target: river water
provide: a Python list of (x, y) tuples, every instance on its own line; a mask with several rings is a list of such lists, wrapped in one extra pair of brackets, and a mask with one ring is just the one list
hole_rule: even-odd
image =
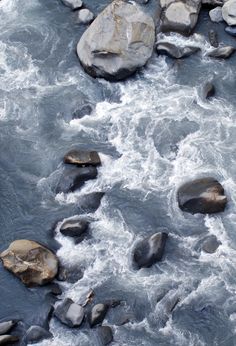
[[(235, 211), (236, 189), (235, 159), (236, 155), (236, 97), (236, 56), (224, 62), (207, 58), (205, 54), (210, 48), (207, 38), (208, 28), (217, 28), (221, 42), (235, 44), (235, 40), (224, 33), (223, 24), (214, 25), (208, 21), (207, 11), (202, 13), (196, 32), (204, 36), (194, 35), (189, 43), (202, 47), (202, 52), (179, 62), (154, 54), (148, 65), (133, 77), (124, 82), (114, 83), (92, 79), (80, 67), (75, 51), (76, 44), (85, 28), (76, 24), (76, 16), (58, 0), (1, 0), (0, 5), (0, 139), (1, 144), (0, 186), (1, 198), (0, 221), (0, 250), (5, 249), (12, 240), (23, 238), (34, 239), (56, 250), (61, 262), (70, 266), (77, 266), (83, 270), (83, 278), (74, 284), (63, 283), (63, 297), (70, 297), (80, 303), (91, 287), (95, 293), (95, 303), (111, 298), (122, 299), (122, 304), (107, 315), (105, 323), (112, 326), (114, 337), (113, 345), (125, 346), (140, 345), (147, 346), (160, 345), (183, 346), (236, 345), (236, 215)], [(176, 200), (176, 191), (180, 184), (190, 179), (204, 176), (214, 176), (224, 185), (229, 201), (226, 211), (216, 216), (188, 215), (179, 211)], [(21, 318), (28, 325), (39, 323), (44, 310), (46, 288), (28, 289), (1, 267), (0, 283), (1, 291), (0, 318)], [(70, 148), (96, 149), (101, 153), (102, 165), (96, 180), (88, 182), (81, 190), (67, 195), (54, 193), (55, 182), (62, 169), (62, 157)], [(92, 221), (89, 238), (75, 246), (70, 239), (57, 235), (55, 241), (52, 236), (52, 226), (58, 221), (79, 214), (78, 205), (81, 195), (95, 191), (106, 191), (99, 210), (87, 215)], [(169, 236), (163, 261), (148, 269), (134, 270), (130, 256), (135, 242), (166, 227)], [(62, 346), (71, 345), (90, 346), (99, 345), (95, 332), (86, 327), (70, 330), (53, 319), (49, 325), (55, 339), (42, 342), (41, 346)], [(215, 234), (222, 244), (214, 254), (206, 254), (201, 249), (202, 241), (210, 234)], [(200, 93), (201, 84), (213, 79), (217, 92), (216, 97), (210, 101), (201, 100)], [(83, 102), (90, 103), (94, 108), (92, 114), (72, 121), (72, 115)], [(86, 5), (98, 14), (108, 2), (87, 1)], [(116, 321), (123, 316), (129, 316), (130, 322), (122, 326)], [(185, 40), (174, 33), (168, 40)], [(58, 250), (57, 240), (62, 246)], [(155, 7), (154, 1), (148, 6)]]

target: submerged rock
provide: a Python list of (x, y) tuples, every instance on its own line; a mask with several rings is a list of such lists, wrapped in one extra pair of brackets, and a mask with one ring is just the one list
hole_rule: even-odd
[(82, 7), (83, 6), (83, 2), (80, 0), (61, 0), (63, 4), (71, 8), (72, 10), (76, 10)]
[(181, 47), (175, 45), (175, 44), (167, 42), (161, 42), (157, 43), (157, 52), (160, 54), (164, 53), (165, 54), (169, 55), (170, 57), (177, 58), (177, 59), (187, 57), (191, 55), (200, 50), (200, 48), (198, 47), (189, 46)]
[(104, 319), (109, 308), (110, 307), (106, 304), (96, 304), (92, 309), (90, 312), (89, 317), (88, 315), (88, 320), (91, 327), (95, 327), (94, 326), (102, 323)]
[(225, 47), (221, 47), (214, 49), (207, 54), (210, 57), (221, 59), (226, 59), (228, 58), (235, 52), (236, 48), (235, 48), (231, 46), (223, 46)]
[(27, 343), (31, 344), (40, 342), (41, 341), (45, 339), (48, 339), (53, 337), (52, 333), (51, 333), (45, 329), (39, 326), (35, 325), (29, 328), (26, 333), (26, 339)]
[(105, 8), (103, 12), (99, 14), (82, 36), (77, 47), (77, 51), (79, 59), (86, 72), (95, 77), (102, 77), (111, 80), (121, 80), (131, 75), (139, 68), (145, 65), (149, 58), (151, 57), (155, 40), (155, 26), (152, 18), (141, 10), (137, 5), (120, 0), (115, 0)]
[(235, 37), (236, 37), (236, 26), (230, 26), (232, 27), (229, 26), (225, 28), (225, 31), (229, 34)]
[(78, 267), (72, 266), (74, 267), (68, 267), (61, 265), (59, 267), (57, 278), (57, 280), (62, 281), (66, 281), (70, 283), (75, 283), (83, 277), (83, 273), (81, 269)]
[(92, 113), (93, 109), (92, 105), (90, 104), (84, 104), (75, 111), (74, 112), (72, 116), (73, 119), (80, 119), (86, 115), (90, 115)]
[(134, 251), (133, 257), (134, 261), (138, 266), (139, 268), (146, 267), (146, 268), (151, 266), (156, 263), (156, 262), (161, 260), (164, 252), (166, 241), (168, 237), (167, 233), (162, 232), (160, 233), (156, 233), (140, 242), (136, 247)]
[(202, 248), (204, 251), (211, 254), (214, 253), (221, 244), (221, 242), (215, 237), (217, 236), (212, 235), (208, 237), (207, 237), (203, 243)]
[(0, 335), (0, 345), (3, 345), (7, 346), (18, 341), (19, 341), (19, 337), (10, 335)]
[(23, 240), (17, 240), (11, 243), (8, 249), (1, 253), (0, 256), (3, 262), (4, 267), (8, 270), (15, 274), (24, 284), (28, 286), (37, 285), (43, 285), (53, 280), (57, 273), (58, 269), (58, 259), (50, 250), (43, 246), (35, 242), (30, 240)]
[(70, 150), (64, 157), (64, 163), (77, 165), (78, 166), (97, 166), (101, 164), (101, 161), (99, 155), (96, 151), (90, 151), (74, 150)]
[(55, 304), (55, 306), (54, 315), (64, 324), (65, 324), (70, 327), (76, 327), (80, 326), (84, 318), (84, 308), (80, 305), (73, 302), (70, 298), (66, 298), (64, 301), (60, 302), (60, 301)]
[(9, 331), (16, 325), (17, 321), (15, 320), (9, 320), (11, 321), (0, 322), (0, 335), (7, 333)]
[(101, 200), (105, 194), (104, 192), (94, 192), (92, 193), (91, 193), (80, 196), (78, 203), (78, 207), (84, 212), (88, 212), (87, 213), (91, 212), (95, 212), (99, 207), (101, 203)]
[(204, 178), (198, 179), (187, 183), (180, 187), (178, 191), (178, 203), (181, 210), (194, 214), (197, 213), (207, 214), (216, 213), (224, 211), (227, 202), (227, 198), (224, 193), (224, 190), (222, 186), (218, 181), (213, 178)]
[(223, 21), (222, 10), (223, 9), (219, 6), (217, 6), (217, 7), (209, 11), (209, 15), (212, 22), (214, 22), (218, 23)]
[(216, 49), (219, 45), (217, 34), (214, 30), (209, 30), (208, 35), (211, 46), (215, 47)]
[(229, 0), (225, 1), (223, 6), (222, 9), (222, 14), (223, 18), (229, 26), (233, 26), (236, 25), (236, 0)]
[(78, 23), (83, 24), (89, 24), (93, 21), (94, 17), (94, 15), (90, 10), (86, 9), (83, 9), (78, 12), (78, 16), (77, 19)]
[(71, 237), (79, 237), (88, 230), (89, 222), (84, 219), (80, 218), (81, 219), (66, 220), (62, 225), (60, 228), (60, 231), (63, 235)]
[(201, 96), (203, 99), (207, 99), (214, 96), (215, 94), (215, 89), (214, 85), (210, 82), (206, 82), (203, 86), (201, 92)]
[(113, 336), (112, 329), (108, 326), (99, 326), (97, 330), (98, 336), (99, 339), (102, 345), (107, 345), (113, 341)]

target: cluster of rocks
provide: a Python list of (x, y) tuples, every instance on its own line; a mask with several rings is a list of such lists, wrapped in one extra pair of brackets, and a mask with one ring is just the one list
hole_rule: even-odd
[(77, 22), (80, 24), (90, 24), (93, 20), (94, 19), (94, 15), (89, 9), (85, 8), (83, 8), (83, 4), (82, 0), (61, 0), (64, 5), (70, 7), (72, 10), (77, 12)]
[(0, 322), (0, 345), (8, 345), (18, 341), (19, 339), (19, 337), (14, 335), (10, 335), (9, 333), (17, 323), (17, 321), (12, 320), (8, 321)]

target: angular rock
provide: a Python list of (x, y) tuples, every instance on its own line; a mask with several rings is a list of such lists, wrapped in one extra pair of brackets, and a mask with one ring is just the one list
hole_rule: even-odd
[(223, 18), (229, 26), (233, 26), (236, 25), (236, 0), (227, 0), (224, 4), (222, 8), (222, 14)]
[(223, 9), (219, 6), (217, 6), (217, 7), (209, 11), (209, 15), (212, 22), (214, 22), (218, 23), (223, 21), (222, 10)]
[(97, 330), (98, 336), (99, 339), (102, 345), (107, 345), (113, 341), (113, 336), (112, 329), (108, 326), (99, 326)]
[(78, 166), (97, 166), (101, 164), (101, 161), (99, 155), (96, 151), (90, 151), (74, 150), (70, 150), (64, 157), (64, 163), (77, 165)]
[(27, 343), (31, 344), (40, 342), (41, 341), (45, 339), (48, 339), (53, 337), (52, 333), (51, 333), (45, 329), (39, 326), (35, 325), (33, 326), (31, 326), (26, 332), (26, 339)]
[(28, 286), (39, 285), (43, 285), (48, 283), (52, 281), (56, 275), (58, 270), (58, 259), (50, 250), (43, 246), (35, 242), (30, 240), (17, 240), (11, 243), (8, 249), (1, 253), (0, 256), (3, 262), (4, 267), (8, 270), (15, 274), (24, 284)]
[(84, 308), (80, 305), (73, 302), (70, 298), (66, 298), (64, 301), (60, 302), (60, 301), (55, 304), (55, 306), (54, 315), (64, 324), (65, 324), (70, 327), (76, 327), (80, 326), (84, 318)]
[(93, 192), (95, 193), (91, 193), (80, 196), (78, 203), (78, 207), (84, 212), (88, 212), (87, 213), (91, 212), (95, 212), (99, 207), (101, 203), (101, 200), (105, 194), (104, 192)]
[(215, 94), (215, 89), (214, 85), (210, 82), (208, 82), (204, 84), (201, 91), (201, 95), (203, 99), (207, 99), (214, 96)]
[(3, 335), (1, 336), (0, 337), (0, 345), (7, 345), (5, 346), (11, 345), (11, 344), (16, 342), (19, 341), (19, 337), (10, 335)]
[(68, 220), (64, 222), (60, 228), (60, 231), (63, 235), (71, 237), (79, 237), (87, 231), (89, 224), (89, 222), (84, 219), (75, 219), (71, 220)]
[(69, 7), (73, 10), (76, 10), (82, 7), (83, 6), (83, 2), (80, 0), (60, 0), (64, 3), (63, 4)]
[(223, 46), (225, 47), (221, 47), (214, 49), (207, 54), (210, 58), (211, 57), (219, 59), (226, 59), (230, 57), (235, 51), (236, 49), (234, 47), (230, 46)]
[(9, 331), (16, 325), (17, 321), (13, 320), (11, 320), (9, 321), (1, 322), (0, 325), (0, 335), (7, 333)]
[(96, 304), (92, 309), (90, 312), (89, 317), (88, 315), (88, 320), (91, 327), (95, 327), (94, 326), (102, 323), (104, 319), (109, 308), (109, 306), (105, 304)]
[(155, 40), (155, 26), (152, 18), (141, 10), (137, 5), (120, 0), (116, 0), (107, 6), (103, 12), (99, 14), (90, 26), (85, 32), (78, 43), (77, 50), (79, 59), (86, 72), (95, 77), (102, 77), (111, 80), (121, 80), (131, 75), (139, 68), (145, 65), (149, 58), (151, 57)]
[(215, 47), (216, 49), (219, 45), (217, 33), (213, 30), (209, 30), (208, 35), (211, 46)]
[(215, 179), (210, 177), (211, 178), (207, 178), (197, 179), (193, 181), (187, 183), (181, 186), (178, 191), (178, 203), (181, 210), (194, 214), (196, 213), (209, 214), (221, 212), (225, 209), (227, 202), (227, 198), (224, 193), (224, 190), (221, 184)]
[(59, 180), (58, 184), (56, 188), (56, 193), (61, 193), (61, 192), (65, 193), (72, 192), (82, 187), (86, 181), (90, 180), (91, 179), (95, 179), (97, 176), (97, 171), (96, 167), (90, 166), (86, 167), (69, 167), (64, 170)]
[(229, 34), (235, 37), (236, 37), (236, 26), (230, 26), (232, 27), (229, 26), (225, 28), (225, 31)]
[(203, 242), (202, 249), (206, 252), (211, 254), (214, 253), (221, 244), (221, 242), (215, 237), (217, 236), (212, 235), (210, 236)]
[(85, 104), (83, 105), (74, 112), (72, 116), (73, 119), (80, 119), (82, 118), (86, 115), (90, 115), (92, 113), (93, 109), (92, 105), (88, 104)]
[(78, 12), (77, 22), (81, 24), (90, 24), (94, 19), (94, 15), (90, 10), (86, 9), (83, 9)]
[(160, 54), (166, 54), (170, 56), (170, 57), (177, 58), (177, 59), (187, 57), (191, 55), (200, 50), (200, 48), (198, 47), (189, 46), (181, 47), (177, 46), (174, 44), (167, 42), (158, 42), (157, 45), (157, 52)]
[(166, 241), (168, 237), (167, 233), (161, 232), (163, 233), (156, 233), (140, 242), (136, 247), (133, 254), (133, 258), (139, 269), (143, 267), (147, 268), (151, 266), (155, 263), (161, 260), (164, 252)]

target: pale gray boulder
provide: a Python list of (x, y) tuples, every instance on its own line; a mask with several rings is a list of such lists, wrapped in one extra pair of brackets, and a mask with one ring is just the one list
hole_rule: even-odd
[(94, 15), (90, 10), (86, 9), (81, 9), (78, 13), (77, 22), (80, 24), (89, 24), (93, 21), (94, 17)]
[(178, 46), (172, 43), (167, 42), (163, 41), (164, 42), (158, 42), (156, 47), (158, 54), (165, 54), (171, 57), (178, 59), (187, 57), (191, 55), (200, 50), (200, 48), (199, 47), (189, 46)]
[(222, 8), (222, 14), (223, 18), (229, 26), (232, 26), (236, 25), (236, 0), (229, 0), (225, 2)]
[(223, 21), (222, 10), (223, 9), (219, 6), (217, 6), (217, 7), (209, 11), (209, 15), (212, 22), (214, 22), (218, 23)]
[(210, 58), (211, 57), (219, 59), (226, 59), (230, 57), (235, 51), (236, 49), (234, 47), (230, 46), (222, 46), (224, 47), (219, 47), (212, 50), (207, 54)]
[(71, 8), (72, 10), (76, 10), (82, 7), (83, 6), (83, 2), (80, 0), (61, 0), (64, 5)]
[(103, 12), (99, 14), (82, 36), (77, 46), (77, 51), (79, 59), (86, 72), (95, 77), (102, 77), (109, 80), (121, 80), (131, 75), (139, 68), (145, 65), (152, 54), (155, 40), (155, 27), (153, 19), (142, 11), (135, 3), (128, 3), (121, 0), (116, 0), (107, 6)]
[(64, 324), (72, 328), (72, 327), (76, 327), (80, 326), (84, 318), (84, 308), (80, 305), (73, 302), (74, 301), (69, 298), (67, 298), (63, 301), (58, 301), (55, 305), (54, 315)]

